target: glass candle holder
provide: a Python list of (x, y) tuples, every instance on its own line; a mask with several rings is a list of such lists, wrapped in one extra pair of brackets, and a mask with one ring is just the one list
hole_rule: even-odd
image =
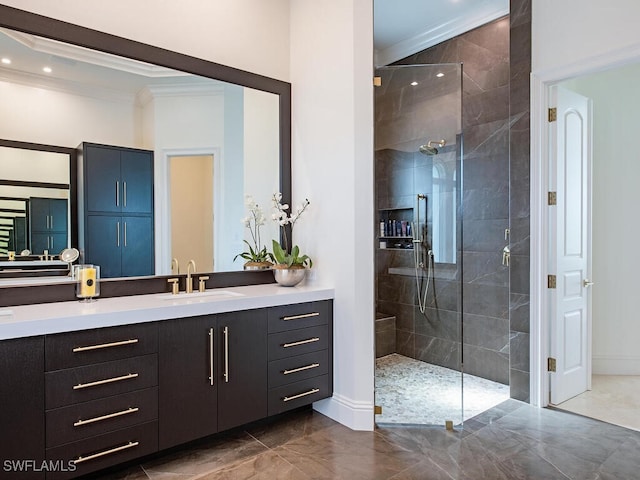
[(100, 267), (96, 265), (87, 264), (83, 265), (74, 265), (74, 277), (76, 280), (76, 297), (86, 302), (92, 301), (100, 295), (100, 286), (99, 282), (100, 276)]

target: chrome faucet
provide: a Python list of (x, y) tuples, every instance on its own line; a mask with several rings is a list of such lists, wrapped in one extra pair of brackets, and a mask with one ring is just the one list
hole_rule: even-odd
[(193, 291), (193, 285), (191, 275), (191, 267), (193, 267), (193, 273), (196, 273), (196, 265), (194, 260), (193, 259), (188, 262), (187, 269), (186, 285), (185, 289), (186, 293), (192, 293)]
[(174, 265), (175, 265), (176, 274), (180, 274), (179, 264), (178, 259), (174, 257), (171, 262), (171, 270), (173, 273)]

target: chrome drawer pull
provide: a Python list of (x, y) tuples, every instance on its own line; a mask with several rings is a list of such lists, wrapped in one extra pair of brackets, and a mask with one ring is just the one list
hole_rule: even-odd
[(113, 448), (108, 450), (84, 457), (81, 456), (72, 462), (75, 464), (77, 464), (92, 460), (121, 451), (138, 446), (139, 442), (129, 442), (128, 444)]
[(210, 328), (208, 333), (209, 339), (209, 371), (210, 375), (208, 379), (210, 381), (210, 385), (213, 386), (214, 384), (214, 329)]
[(287, 348), (300, 345), (312, 343), (320, 341), (320, 337), (314, 337), (309, 339), (290, 343), (286, 343), (282, 345), (283, 348)]
[(131, 339), (127, 340), (103, 344), (80, 347), (77, 347), (72, 350), (75, 353), (94, 350), (113, 347), (126, 345), (138, 343), (140, 339)]
[(114, 413), (92, 418), (87, 420), (80, 420), (74, 423), (73, 426), (76, 427), (85, 425), (117, 417), (137, 412), (140, 410), (136, 407), (132, 408), (131, 407), (126, 410)]
[(286, 375), (315, 368), (319, 367), (321, 365), (318, 363), (314, 363), (309, 365), (293, 369), (288, 370), (284, 370), (282, 373)]
[(312, 312), (314, 313), (300, 314), (301, 315), (287, 316), (283, 317), (282, 320), (285, 321), (300, 319), (318, 316), (321, 314), (318, 312)]
[(230, 379), (229, 372), (229, 327), (225, 326), (223, 330), (224, 338), (224, 379), (225, 383), (228, 383)]
[(80, 384), (73, 386), (73, 390), (77, 390), (92, 387), (119, 381), (123, 380), (132, 379), (138, 377), (139, 375), (137, 372), (132, 374), (128, 374), (123, 376), (111, 378), (103, 380), (96, 381), (84, 384)]
[(317, 393), (321, 390), (317, 388), (314, 388), (306, 392), (302, 393), (290, 397), (286, 397), (282, 398), (283, 402), (287, 402), (296, 399), (310, 395)]

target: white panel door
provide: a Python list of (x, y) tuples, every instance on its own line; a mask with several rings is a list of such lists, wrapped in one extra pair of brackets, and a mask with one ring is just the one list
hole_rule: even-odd
[(549, 289), (551, 310), (550, 354), (556, 361), (556, 373), (550, 373), (550, 400), (552, 404), (558, 404), (583, 392), (590, 388), (591, 365), (590, 344), (590, 248), (591, 124), (589, 99), (566, 89), (555, 87), (552, 92), (552, 99), (557, 109), (557, 121), (550, 123), (551, 153), (550, 183), (557, 191), (557, 206), (550, 206), (550, 259), (549, 272), (556, 274), (556, 289)]

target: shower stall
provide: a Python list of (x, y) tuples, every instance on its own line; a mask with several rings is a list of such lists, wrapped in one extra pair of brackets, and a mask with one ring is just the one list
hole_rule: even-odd
[[(465, 363), (465, 348), (473, 349), (477, 330), (481, 329), (483, 338), (495, 335), (471, 315), (465, 315), (465, 274), (464, 262), (465, 192), (463, 129), (463, 78), (462, 63), (430, 65), (406, 65), (380, 68), (375, 72), (378, 79), (375, 93), (376, 265), (376, 405), (382, 409), (376, 416), (377, 424), (418, 424), (454, 426), (508, 398), (508, 379), (497, 378), (490, 372), (484, 374), (478, 355), (474, 355), (472, 367)], [(469, 324), (469, 335), (464, 334)]]

